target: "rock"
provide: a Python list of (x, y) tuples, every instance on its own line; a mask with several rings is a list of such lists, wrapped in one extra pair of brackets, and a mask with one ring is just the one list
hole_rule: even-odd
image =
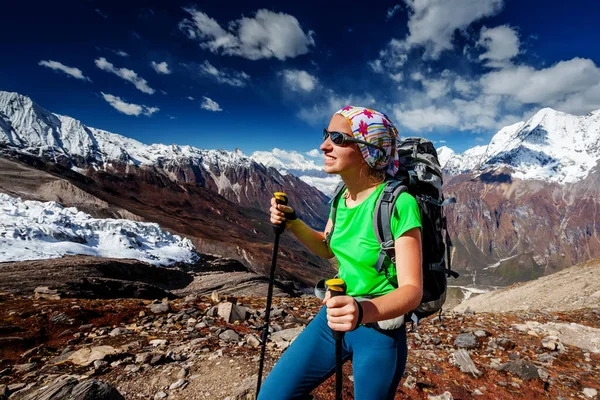
[[(207, 311), (206, 316), (214, 318), (218, 316), (218, 306), (213, 306)], [(204, 322), (206, 322), (205, 320)]]
[(597, 390), (593, 388), (584, 388), (583, 391), (583, 393), (587, 398), (594, 399), (597, 397)]
[(150, 341), (149, 340), (149, 344), (155, 347), (164, 346), (165, 346), (168, 344), (168, 340), (164, 339), (155, 339)]
[(273, 318), (283, 318), (287, 316), (287, 312), (283, 309), (275, 308), (273, 308), (270, 313), (270, 317)]
[(140, 369), (141, 368), (134, 364), (129, 364), (125, 366), (124, 371), (130, 373), (134, 373), (139, 371)]
[(463, 314), (468, 315), (474, 315), (475, 313), (468, 305), (467, 307), (463, 312)]
[(235, 321), (244, 322), (246, 318), (247, 308), (230, 302), (224, 303), (219, 303), (217, 311), (218, 316), (222, 317), (226, 322), (230, 323), (234, 323)]
[(8, 393), (8, 389), (6, 385), (4, 384), (0, 384), (0, 399), (2, 399), (6, 397)]
[(4, 347), (8, 345), (9, 344), (13, 344), (20, 343), (24, 341), (24, 339), (20, 337), (0, 337), (0, 347)]
[(109, 333), (109, 336), (113, 337), (121, 335), (129, 332), (128, 330), (123, 328), (118, 327), (114, 329)]
[(228, 341), (234, 341), (236, 342), (240, 340), (240, 336), (233, 330), (229, 329), (219, 335), (219, 339), (225, 340)]
[(283, 340), (289, 342), (291, 342), (303, 331), (305, 327), (301, 326), (303, 327), (292, 328), (278, 331), (271, 334), (271, 339), (274, 341), (279, 341)]
[(101, 370), (106, 367), (108, 366), (108, 362), (101, 360), (95, 360), (93, 364), (95, 370)]
[(34, 289), (34, 298), (37, 299), (59, 300), (61, 298), (57, 290), (49, 289), (50, 288), (45, 286), (41, 286)]
[(190, 303), (195, 303), (198, 299), (198, 295), (194, 294), (190, 294), (184, 298), (184, 302), (189, 304)]
[(474, 348), (478, 347), (478, 343), (475, 336), (471, 333), (458, 334), (454, 342), (454, 345), (459, 348), (473, 349)]
[(177, 375), (177, 378), (180, 379), (184, 379), (188, 376), (189, 372), (189, 369), (184, 367), (185, 368), (181, 368)]
[(136, 355), (136, 357), (135, 362), (141, 364), (148, 364), (152, 358), (153, 357), (152, 353), (140, 353)]
[(417, 382), (417, 380), (414, 376), (410, 375), (408, 376), (407, 376), (403, 385), (406, 388), (410, 390), (414, 390), (416, 386)]
[(536, 358), (537, 361), (542, 363), (551, 364), (556, 358), (554, 355), (546, 353), (542, 354), (538, 354), (536, 357)]
[(533, 364), (523, 360), (518, 360), (514, 361), (510, 361), (502, 365), (499, 370), (506, 371), (518, 376), (522, 379), (539, 379), (540, 377), (537, 367)]
[(68, 315), (62, 312), (54, 314), (50, 319), (50, 322), (57, 325), (72, 325), (73, 321)]
[(168, 396), (165, 392), (161, 391), (160, 391), (156, 393), (154, 397), (154, 400), (158, 400), (163, 399), (168, 397)]
[(172, 383), (169, 387), (170, 390), (174, 390), (179, 388), (183, 386), (183, 385), (187, 383), (184, 379), (178, 379), (176, 382)]
[(452, 394), (449, 392), (447, 391), (443, 393), (443, 394), (435, 396), (436, 395), (428, 395), (428, 400), (454, 400)]
[(170, 306), (168, 302), (162, 302), (160, 303), (154, 303), (147, 306), (147, 307), (152, 313), (157, 314), (162, 314), (167, 313), (171, 310)]
[(23, 364), (14, 365), (13, 367), (13, 371), (17, 373), (23, 373), (31, 371), (32, 371), (37, 365), (38, 364), (35, 362)]
[(558, 346), (560, 343), (560, 339), (556, 336), (547, 336), (542, 339), (542, 346), (547, 349), (553, 351), (557, 350)]
[(145, 310), (144, 312), (143, 310), (139, 312), (138, 317), (141, 318), (147, 317), (146, 316)]
[(24, 400), (114, 400), (124, 400), (124, 398), (114, 386), (105, 382), (93, 379), (85, 380), (81, 382), (72, 376), (65, 375), (58, 378), (48, 385), (42, 387), (40, 390), (32, 392), (21, 399)]
[(461, 371), (465, 373), (469, 373), (476, 377), (478, 377), (482, 375), (481, 371), (478, 370), (472, 360), (468, 352), (463, 349), (461, 349), (453, 353), (452, 358), (453, 356), (453, 362)]
[(211, 295), (211, 300), (216, 303), (218, 303), (220, 301), (218, 292), (215, 290), (214, 290)]
[(484, 330), (476, 330), (475, 332), (474, 330), (474, 335), (478, 338), (484, 338), (488, 336), (488, 332), (487, 332)]
[(510, 350), (515, 348), (516, 346), (515, 342), (514, 342), (511, 340), (506, 338), (502, 338), (496, 341), (497, 345), (501, 347), (505, 350)]
[(25, 388), (26, 384), (24, 383), (16, 383), (14, 384), (10, 384), (7, 386), (7, 390), (10, 392), (15, 392)]
[(86, 366), (91, 364), (97, 360), (103, 360), (107, 357), (120, 354), (123, 352), (121, 349), (117, 349), (111, 346), (99, 346), (91, 348), (84, 348), (77, 351), (70, 355), (67, 360), (77, 365)]
[(252, 334), (249, 334), (245, 336), (245, 339), (249, 346), (254, 347), (259, 347), (261, 342), (260, 342), (259, 338)]
[(150, 365), (155, 365), (159, 364), (163, 361), (165, 360), (165, 355), (161, 353), (154, 353), (151, 358), (149, 362)]

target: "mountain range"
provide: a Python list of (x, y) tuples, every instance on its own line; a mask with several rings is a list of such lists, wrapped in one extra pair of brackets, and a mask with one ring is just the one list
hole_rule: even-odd
[[(21, 94), (0, 91), (0, 192), (33, 200), (57, 201), (66, 206), (76, 206), (96, 217), (119, 217), (156, 222), (173, 233), (188, 237), (198, 249), (236, 258), (257, 272), (266, 272), (272, 238), (266, 212), (272, 191), (285, 191), (290, 197), (293, 206), (310, 226), (323, 228), (328, 211), (328, 198), (318, 187), (329, 194), (336, 181), (324, 175), (319, 166), (298, 153), (291, 156), (285, 152), (258, 152), (248, 157), (240, 151), (204, 150), (188, 146), (156, 144), (146, 145), (120, 135), (89, 127), (72, 118), (51, 113)], [(457, 203), (447, 208), (448, 226), (454, 246), (452, 253), (453, 267), (461, 273), (460, 284), (501, 286), (534, 278), (600, 255), (599, 224), (596, 214), (600, 189), (600, 109), (585, 116), (575, 116), (545, 108), (528, 120), (501, 129), (486, 146), (478, 146), (459, 154), (446, 147), (437, 149), (444, 171), (445, 195), (457, 197)], [(300, 244), (284, 235), (282, 275), (310, 284), (319, 276), (330, 276), (335, 273), (328, 263), (311, 256)]]
[[(324, 228), (328, 197), (292, 174), (282, 175), (277, 169), (257, 163), (239, 151), (203, 150), (188, 146), (146, 145), (126, 137), (86, 126), (78, 120), (49, 112), (27, 97), (16, 93), (0, 92), (0, 192), (26, 200), (55, 201), (66, 207), (72, 206), (97, 218), (123, 218), (156, 223), (173, 234), (189, 238), (199, 251), (238, 259), (252, 270), (261, 274), (267, 271), (271, 254), (273, 235), (267, 214), (273, 192), (286, 191), (298, 215), (313, 226)], [(280, 254), (280, 278), (295, 280), (310, 286), (318, 276), (333, 276), (335, 272), (328, 263), (310, 254), (297, 242), (285, 235), (281, 243), (287, 250)]]

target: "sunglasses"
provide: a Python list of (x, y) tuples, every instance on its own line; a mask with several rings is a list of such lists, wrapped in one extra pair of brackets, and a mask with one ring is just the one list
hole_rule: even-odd
[(323, 142), (329, 137), (331, 139), (332, 143), (338, 146), (345, 146), (350, 143), (360, 143), (365, 145), (371, 147), (375, 148), (385, 153), (385, 151), (383, 147), (373, 144), (369, 142), (353, 138), (344, 133), (335, 131), (329, 131), (324, 127), (323, 134)]

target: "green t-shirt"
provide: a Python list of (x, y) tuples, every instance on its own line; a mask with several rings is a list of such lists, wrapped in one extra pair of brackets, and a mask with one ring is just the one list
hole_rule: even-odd
[[(376, 238), (373, 228), (373, 216), (376, 203), (386, 184), (381, 184), (360, 204), (349, 209), (343, 197), (338, 202), (334, 229), (330, 244), (330, 248), (337, 258), (339, 267), (339, 277), (345, 281), (347, 286), (347, 294), (353, 296), (381, 296), (395, 289), (390, 280), (396, 282), (396, 268), (391, 268), (387, 260), (389, 279), (385, 275), (385, 267), (379, 275), (374, 267), (380, 252), (380, 246)], [(394, 213), (391, 218), (391, 228), (394, 240), (409, 230), (417, 227), (421, 229), (421, 219), (418, 205), (414, 197), (407, 193), (402, 193), (397, 199)]]

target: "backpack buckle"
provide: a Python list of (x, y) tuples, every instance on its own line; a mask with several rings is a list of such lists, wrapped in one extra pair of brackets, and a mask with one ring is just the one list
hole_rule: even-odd
[(384, 242), (379, 246), (382, 248), (380, 249), (385, 251), (392, 250), (396, 247), (395, 246), (394, 240), (389, 240)]

